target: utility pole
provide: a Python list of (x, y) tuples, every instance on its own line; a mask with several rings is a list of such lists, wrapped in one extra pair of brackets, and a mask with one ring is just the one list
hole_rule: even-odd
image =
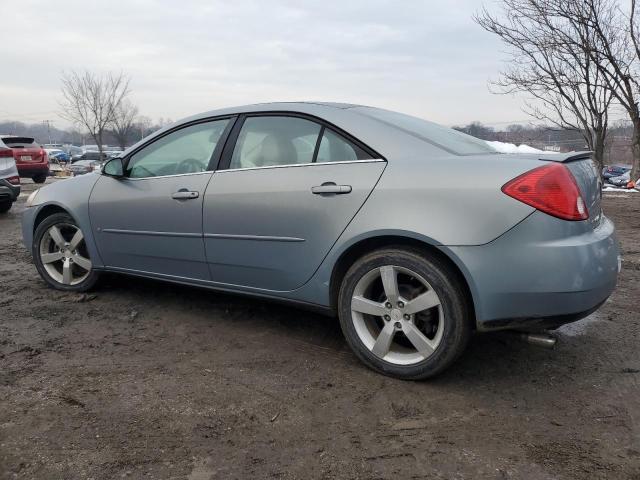
[(49, 145), (53, 144), (52, 143), (50, 129), (51, 120), (43, 120), (43, 122), (41, 122), (47, 126), (47, 131), (48, 135)]

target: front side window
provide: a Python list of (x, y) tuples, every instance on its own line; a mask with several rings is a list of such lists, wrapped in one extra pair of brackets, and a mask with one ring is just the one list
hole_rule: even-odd
[(312, 162), (316, 143), (322, 127), (314, 122), (302, 118), (278, 116), (247, 117), (242, 127), (235, 146), (230, 165), (231, 169), (303, 164)]
[(173, 132), (159, 139), (131, 156), (127, 165), (126, 175), (131, 178), (144, 178), (169, 175), (175, 175), (202, 172), (207, 170), (213, 153), (230, 119), (219, 120), (192, 125)]

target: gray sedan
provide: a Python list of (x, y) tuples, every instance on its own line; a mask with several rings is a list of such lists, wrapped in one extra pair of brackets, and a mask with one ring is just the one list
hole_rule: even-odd
[[(613, 225), (601, 212), (599, 175), (588, 154), (499, 154), (482, 141), (417, 118), (372, 107), (323, 103), (282, 103), (245, 106), (195, 115), (153, 134), (104, 164), (100, 175), (85, 175), (47, 186), (30, 195), (23, 218), (24, 241), (42, 278), (53, 288), (81, 292), (93, 287), (101, 272), (109, 271), (283, 301), (338, 315), (348, 344), (363, 362), (379, 372), (405, 379), (423, 379), (443, 371), (461, 355), (473, 331), (505, 329), (533, 331), (555, 327), (582, 318), (599, 307), (614, 290), (619, 267), (618, 248)], [(444, 185), (441, 180), (456, 171), (456, 181)]]

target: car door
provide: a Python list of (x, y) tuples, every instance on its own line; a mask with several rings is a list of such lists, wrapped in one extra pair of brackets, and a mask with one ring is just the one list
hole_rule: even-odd
[(212, 280), (223, 284), (281, 291), (295, 290), (309, 280), (332, 246), (374, 188), (387, 163), (363, 145), (330, 127), (303, 117), (271, 114), (241, 117), (236, 124), (225, 149), (221, 168), (214, 173), (205, 194), (203, 212), (203, 226), (205, 247)]
[(210, 276), (206, 261), (202, 235), (202, 209), (204, 193), (212, 174), (212, 168), (220, 155), (225, 137), (228, 133), (232, 119), (226, 118), (188, 125), (169, 132), (130, 154), (125, 160), (124, 178), (101, 176), (90, 196), (90, 216), (100, 254), (106, 266), (115, 269), (202, 280), (208, 280)]

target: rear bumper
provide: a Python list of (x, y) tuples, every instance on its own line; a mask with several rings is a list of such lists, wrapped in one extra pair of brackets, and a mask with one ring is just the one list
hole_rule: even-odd
[(43, 174), (48, 174), (49, 170), (48, 162), (46, 163), (37, 163), (29, 164), (20, 162), (17, 166), (18, 172), (21, 177), (29, 177), (34, 175)]
[(604, 216), (595, 229), (585, 222), (567, 222), (535, 211), (531, 216), (493, 242), (482, 246), (468, 247), (449, 247), (464, 268), (473, 295), (478, 330), (489, 330), (516, 328), (551, 328), (580, 319), (597, 309), (615, 289), (619, 267), (619, 251), (613, 223)]
[(3, 179), (0, 179), (0, 201), (3, 201), (9, 199), (14, 202), (18, 197), (22, 188), (18, 185), (13, 185)]

